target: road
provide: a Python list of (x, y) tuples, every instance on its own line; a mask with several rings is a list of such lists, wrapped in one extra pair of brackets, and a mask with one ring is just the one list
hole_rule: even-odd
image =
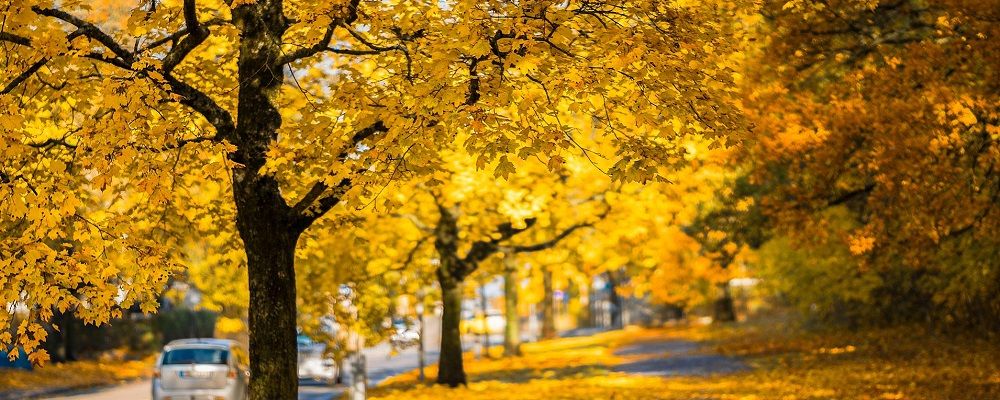
[[(376, 385), (389, 377), (409, 371), (418, 367), (418, 352), (416, 348), (408, 348), (393, 355), (388, 344), (383, 343), (365, 350), (369, 381), (369, 385)], [(109, 388), (102, 388), (79, 391), (69, 395), (58, 397), (45, 397), (50, 400), (149, 400), (151, 396), (150, 381), (146, 380)], [(346, 389), (342, 386), (329, 386), (311, 381), (300, 381), (299, 400), (328, 400), (336, 398)], [(440, 325), (439, 319), (428, 318), (425, 334), (425, 341), (427, 348), (425, 361), (427, 366), (437, 362)]]

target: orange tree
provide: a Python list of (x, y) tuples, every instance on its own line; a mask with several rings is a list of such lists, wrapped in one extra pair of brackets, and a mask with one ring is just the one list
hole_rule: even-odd
[[(71, 309), (88, 321), (99, 322), (139, 302), (150, 311), (166, 277), (177, 269), (167, 221), (199, 194), (183, 191), (176, 176), (229, 182), (232, 201), (215, 200), (233, 209), (248, 268), (252, 399), (293, 399), (296, 392), (295, 359), (296, 303), (294, 253), (300, 235), (336, 205), (355, 207), (371, 200), (401, 165), (420, 174), (437, 169), (437, 146), (452, 143), (460, 131), (469, 134), (463, 145), (487, 160), (496, 159), (498, 172), (511, 169), (510, 156), (547, 158), (556, 166), (567, 152), (583, 152), (574, 139), (584, 134), (600, 138), (616, 148), (609, 173), (620, 179), (649, 180), (678, 157), (670, 139), (694, 129), (721, 143), (734, 143), (742, 126), (732, 101), (733, 51), (743, 27), (733, 19), (742, 5), (730, 2), (598, 1), (429, 1), (151, 0), (125, 5), (112, 1), (116, 20), (80, 1), (5, 0), (2, 5), (0, 109), (0, 202), (2, 290), (0, 300), (24, 315), (17, 327), (0, 334), (3, 346), (20, 345), (32, 353), (44, 337), (40, 324), (56, 309)], [(569, 110), (600, 122), (585, 134), (564, 125), (558, 114)], [(4, 315), (4, 328), (15, 321)]]
[(794, 236), (797, 241), (836, 242), (853, 255), (853, 266), (842, 266), (879, 282), (871, 309), (883, 320), (913, 319), (931, 315), (938, 320), (976, 323), (1000, 321), (1000, 307), (994, 294), (1000, 289), (997, 234), (1000, 223), (1000, 148), (996, 143), (1000, 134), (1000, 44), (997, 40), (1000, 3), (989, 1), (839, 0), (829, 1), (798, 0), (765, 2), (763, 9), (761, 63), (752, 68), (747, 103), (760, 140), (749, 152), (750, 180), (762, 190), (760, 208), (779, 226), (778, 234)]

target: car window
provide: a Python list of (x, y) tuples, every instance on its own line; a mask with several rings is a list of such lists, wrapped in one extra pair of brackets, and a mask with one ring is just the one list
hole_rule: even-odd
[(166, 352), (163, 356), (163, 365), (184, 364), (228, 364), (229, 352), (223, 349), (203, 348), (187, 348), (185, 349), (176, 349)]

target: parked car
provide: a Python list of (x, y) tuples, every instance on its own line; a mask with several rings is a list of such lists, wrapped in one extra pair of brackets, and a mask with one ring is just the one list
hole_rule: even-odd
[(227, 400), (244, 400), (248, 398), (249, 358), (247, 353), (236, 341), (221, 339), (179, 339), (168, 343), (156, 361), (152, 383), (152, 400), (198, 399)]
[(404, 320), (398, 320), (393, 323), (393, 327), (394, 331), (390, 338), (391, 343), (393, 347), (401, 349), (417, 345), (420, 340), (420, 334), (418, 330), (411, 326)]
[(474, 315), (463, 319), (460, 323), (460, 331), (466, 334), (470, 334), (481, 335), (486, 333), (493, 334), (499, 334), (503, 332), (505, 325), (505, 318), (502, 314), (495, 312), (490, 312), (485, 318), (481, 315)]
[(337, 374), (337, 369), (333, 359), (326, 355), (326, 346), (322, 343), (315, 342), (308, 337), (300, 334), (297, 339), (298, 349), (298, 377), (301, 379), (311, 379), (331, 383), (335, 381)]

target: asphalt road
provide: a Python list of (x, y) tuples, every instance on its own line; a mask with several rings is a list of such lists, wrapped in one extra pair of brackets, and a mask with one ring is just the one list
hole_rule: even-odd
[[(392, 376), (406, 372), (418, 367), (418, 350), (414, 347), (406, 349), (394, 355), (391, 352), (391, 347), (387, 344), (381, 344), (363, 351), (366, 357), (369, 385), (373, 386)], [(52, 400), (149, 400), (151, 396), (150, 380), (145, 380), (114, 387), (85, 390), (59, 397), (48, 397), (44, 399)], [(317, 382), (300, 380), (299, 400), (328, 400), (337, 398), (346, 388), (342, 386), (328, 386)], [(440, 325), (439, 320), (432, 318), (428, 318), (425, 334), (425, 341), (427, 348), (425, 361), (427, 366), (437, 362)]]

